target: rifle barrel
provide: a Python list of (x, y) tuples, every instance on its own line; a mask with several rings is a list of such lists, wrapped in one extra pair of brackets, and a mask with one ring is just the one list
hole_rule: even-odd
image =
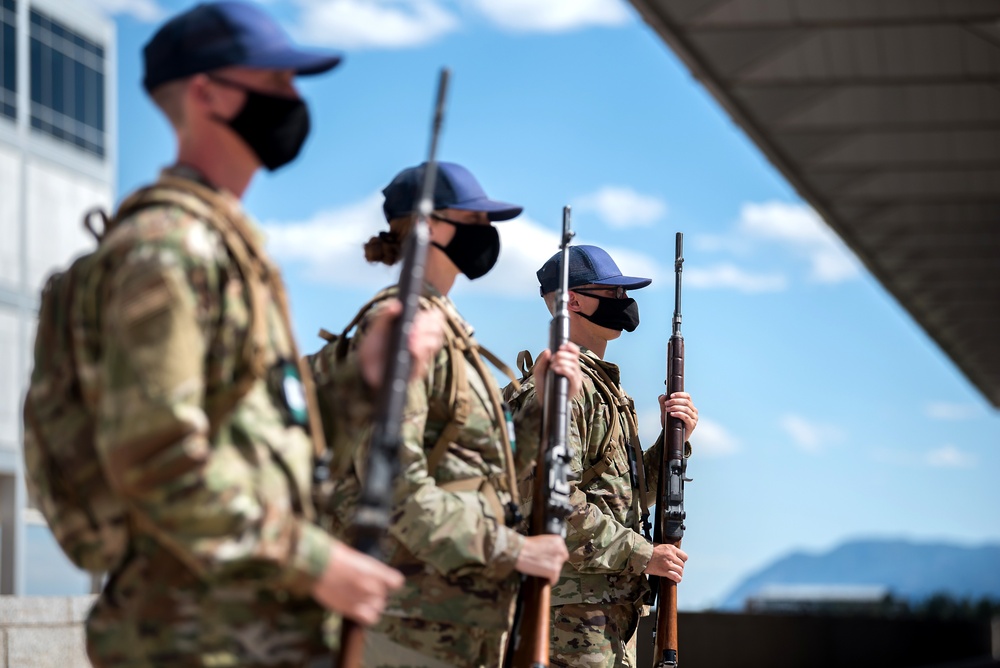
[[(390, 333), (388, 357), (373, 420), (365, 478), (353, 523), (355, 548), (372, 558), (383, 559), (381, 540), (389, 525), (393, 483), (398, 467), (398, 454), (402, 440), (401, 426), (406, 397), (406, 388), (413, 362), (408, 343), (423, 287), (429, 236), (427, 219), (433, 209), (433, 197), (436, 174), (436, 153), (443, 121), (450, 70), (442, 67), (439, 77), (428, 156), (424, 171), (416, 222), (405, 243), (398, 293), (403, 308)], [(336, 660), (337, 668), (357, 668), (361, 666), (366, 628), (357, 622), (345, 619), (342, 626), (340, 655)]]
[[(542, 439), (536, 465), (529, 533), (535, 535), (547, 534), (565, 535), (565, 520), (571, 511), (567, 478), (569, 469), (568, 429), (569, 421), (569, 382), (567, 378), (556, 374), (550, 369), (544, 380), (545, 392), (542, 425)], [(505, 664), (509, 668), (546, 668), (549, 664), (551, 585), (546, 579), (528, 576), (523, 579)], [(560, 286), (554, 315), (550, 325), (549, 349), (553, 355), (569, 340), (568, 281), (569, 250), (572, 237), (570, 206), (563, 208), (563, 228), (560, 247)]]
[[(682, 420), (668, 415), (665, 423), (663, 448), (660, 463), (657, 499), (657, 520), (654, 542), (680, 546), (684, 531), (684, 484), (687, 480), (684, 447), (686, 439), (686, 426)], [(674, 668), (678, 665), (677, 584), (665, 577), (651, 578), (655, 586), (654, 595), (658, 600), (654, 639), (654, 667), (659, 668)], [(674, 393), (684, 391), (684, 341), (681, 331), (681, 294), (683, 262), (683, 233), (677, 232), (675, 246), (675, 303), (672, 324), (672, 333), (667, 346), (666, 392), (668, 397)]]

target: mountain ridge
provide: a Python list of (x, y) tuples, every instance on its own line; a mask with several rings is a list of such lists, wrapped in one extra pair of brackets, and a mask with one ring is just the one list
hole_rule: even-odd
[(796, 551), (782, 557), (747, 577), (728, 594), (717, 608), (723, 610), (743, 610), (747, 599), (766, 585), (885, 585), (895, 598), (918, 602), (938, 593), (945, 593), (956, 598), (974, 598), (990, 597), (1000, 601), (1000, 544), (989, 543), (970, 547), (944, 541), (918, 541), (906, 539), (883, 539), (873, 538), (847, 541), (825, 552), (815, 553)]

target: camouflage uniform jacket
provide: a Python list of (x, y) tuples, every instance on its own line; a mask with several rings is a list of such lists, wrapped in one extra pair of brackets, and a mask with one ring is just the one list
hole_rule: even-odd
[[(110, 483), (129, 508), (130, 544), (124, 563), (112, 574), (101, 601), (92, 614), (91, 625), (108, 628), (101, 618), (137, 591), (157, 592), (160, 623), (206, 624), (205, 635), (222, 608), (192, 606), (239, 593), (247, 609), (254, 607), (260, 638), (267, 638), (269, 618), (296, 608), (313, 619), (319, 609), (309, 596), (312, 584), (325, 568), (333, 539), (314, 524), (311, 496), (312, 440), (285, 408), (287, 375), (281, 363), (295, 360), (297, 354), (274, 294), (266, 280), (258, 303), (266, 315), (266, 340), (255, 342), (267, 370), (217, 423), (211, 423), (213, 402), (225, 394), (243, 373), (242, 347), (250, 329), (251, 308), (245, 282), (217, 229), (179, 206), (153, 205), (133, 213), (109, 232), (99, 249), (104, 269), (94, 311), (98, 315), (103, 353), (94, 374), (102, 390), (98, 411), (97, 448)], [(245, 226), (243, 235), (257, 236), (234, 196), (219, 192), (218, 197)], [(197, 181), (190, 169), (172, 168), (163, 176)], [(276, 271), (260, 251), (257, 256), (263, 271)], [(137, 557), (150, 567), (131, 568)], [(247, 245), (260, 250), (257, 238)]]
[[(519, 580), (513, 570), (525, 538), (505, 524), (504, 507), (516, 498), (504, 415), (498, 415), (499, 392), (492, 374), (485, 369), (470, 326), (460, 317), (452, 302), (428, 284), (421, 307), (437, 309), (446, 316), (445, 345), (432, 362), (425, 378), (410, 382), (402, 428), (403, 440), (386, 549), (388, 562), (406, 575), (405, 587), (391, 597), (383, 618), (406, 618), (492, 629), (506, 629)], [(336, 467), (346, 472), (334, 482), (328, 508), (334, 534), (350, 540), (350, 526), (364, 474), (368, 447), (340, 441), (332, 444), (340, 459), (346, 456), (349, 461)], [(321, 412), (326, 413), (339, 404), (338, 412), (367, 414), (371, 399), (359, 393), (352, 399), (321, 382), (319, 388)], [(468, 401), (467, 418), (442, 443), (445, 448), (436, 466), (432, 466), (435, 447), (455, 412), (455, 401)], [(351, 345), (354, 350), (381, 306), (377, 302), (361, 320)], [(464, 373), (468, 388), (456, 391), (454, 377)], [(335, 344), (328, 344), (313, 359), (323, 358)]]
[[(614, 603), (630, 602), (640, 606), (648, 585), (643, 573), (652, 555), (653, 545), (641, 535), (638, 491), (633, 488), (630, 461), (629, 428), (624, 417), (609, 407), (595, 380), (586, 370), (587, 364), (599, 366), (613, 382), (612, 394), (621, 396), (634, 421), (635, 417), (631, 399), (621, 389), (619, 367), (597, 357), (594, 353), (581, 348), (581, 364), (584, 368), (582, 392), (571, 401), (569, 444), (571, 449), (570, 500), (574, 510), (567, 520), (567, 546), (570, 554), (560, 581), (552, 590), (552, 605)], [(509, 399), (514, 413), (520, 456), (527, 458), (536, 456), (540, 434), (541, 414), (532, 378), (527, 378), (518, 393), (508, 386), (504, 392)], [(655, 496), (662, 439), (644, 454), (643, 463), (650, 502)], [(580, 484), (583, 473), (603, 460), (608, 462), (605, 469), (586, 484)], [(621, 427), (602, 450), (602, 444), (613, 420), (618, 420)], [(521, 493), (531, 491), (532, 466), (520, 485)]]

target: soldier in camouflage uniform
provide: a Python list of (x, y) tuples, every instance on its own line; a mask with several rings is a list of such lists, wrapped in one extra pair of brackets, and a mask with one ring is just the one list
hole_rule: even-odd
[[(551, 666), (636, 666), (635, 633), (649, 587), (645, 575), (659, 575), (680, 583), (687, 555), (673, 545), (655, 545), (641, 533), (642, 514), (655, 495), (663, 436), (643, 455), (639, 446), (633, 400), (621, 388), (619, 367), (603, 359), (608, 342), (638, 326), (638, 307), (625, 291), (649, 286), (651, 279), (624, 276), (606, 252), (594, 246), (570, 247), (569, 286), (570, 339), (581, 347), (579, 361), (583, 376), (583, 391), (572, 400), (569, 441), (572, 452), (570, 488), (574, 511), (567, 520), (567, 545), (571, 555), (552, 594)], [(537, 452), (537, 444), (528, 439), (541, 431), (527, 426), (541, 424), (534, 381), (529, 377), (519, 390), (511, 385), (504, 392), (522, 429), (518, 430), (519, 447), (526, 452)], [(683, 420), (690, 436), (697, 424), (698, 413), (687, 393), (676, 393), (670, 397), (660, 396), (661, 423), (666, 412)], [(537, 273), (542, 294), (551, 312), (559, 281), (560, 254), (554, 255)], [(522, 480), (521, 490), (531, 492), (530, 477)]]
[(311, 397), (302, 383), (281, 280), (238, 200), (259, 166), (276, 169), (294, 158), (308, 131), (308, 114), (292, 83), (294, 75), (324, 72), (338, 63), (339, 56), (299, 50), (257, 5), (224, 2), (197, 6), (165, 23), (145, 48), (145, 88), (170, 121), (178, 139), (178, 160), (153, 186), (130, 199), (97, 250), (102, 268), (98, 308), (102, 355), (95, 371), (100, 389), (95, 443), (111, 488), (126, 505), (130, 538), (124, 558), (109, 578), (86, 623), (88, 652), (94, 666), (286, 666), (329, 665), (329, 653), (321, 629), (325, 610), (336, 610), (368, 624), (375, 621), (389, 591), (402, 583), (402, 575), (338, 542), (315, 525), (310, 485), (315, 444), (309, 434)]
[[(410, 384), (404, 417), (399, 478), (395, 486), (391, 524), (386, 544), (388, 562), (407, 575), (403, 589), (391, 597), (380, 623), (370, 631), (364, 664), (370, 668), (415, 666), (498, 667), (519, 583), (518, 572), (556, 581), (567, 555), (564, 543), (559, 536), (524, 537), (514, 529), (517, 498), (515, 465), (499, 390), (482, 357), (496, 359), (475, 341), (470, 327), (447, 296), (460, 272), (472, 280), (489, 272), (499, 255), (499, 235), (490, 222), (512, 219), (522, 211), (518, 206), (490, 200), (470, 172), (455, 163), (439, 163), (430, 229), (423, 308), (439, 313), (445, 323), (445, 343), (424, 380)], [(417, 193), (425, 170), (423, 165), (402, 171), (384, 191), (389, 231), (372, 238), (365, 247), (367, 260), (394, 264), (413, 224)], [(362, 483), (367, 448), (335, 448), (339, 455), (348, 457), (346, 477), (335, 485), (332, 507), (337, 532), (350, 539), (350, 521)], [(577, 390), (580, 382), (576, 346), (567, 346), (551, 360), (553, 371), (568, 376)], [(369, 320), (395, 289), (384, 291), (362, 314), (352, 346), (366, 338)], [(321, 410), (354, 412), (354, 408), (336, 396), (326, 396), (320, 383)], [(320, 366), (336, 345), (321, 350), (313, 364)]]

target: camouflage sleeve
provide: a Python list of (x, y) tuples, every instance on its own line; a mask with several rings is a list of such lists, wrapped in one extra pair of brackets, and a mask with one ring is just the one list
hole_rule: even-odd
[(102, 336), (104, 354), (99, 371), (104, 391), (99, 405), (97, 447), (112, 487), (123, 497), (138, 525), (202, 577), (210, 579), (253, 570), (254, 575), (274, 587), (305, 593), (325, 568), (332, 540), (320, 529), (292, 512), (286, 479), (276, 479), (277, 472), (252, 463), (240, 444), (209, 439), (209, 421), (204, 408), (206, 351), (220, 310), (219, 267), (214, 257), (194, 260), (180, 239), (166, 239), (125, 252), (109, 279)]
[(351, 350), (341, 359), (337, 359), (336, 344), (332, 341), (315, 353), (305, 357), (312, 371), (316, 386), (317, 402), (328, 447), (332, 453), (332, 466), (335, 476), (341, 476), (347, 469), (359, 444), (367, 440), (373, 414), (375, 394), (367, 383), (363, 380), (356, 352)]
[(516, 456), (516, 464), (519, 479), (523, 479), (526, 475), (530, 475), (530, 468), (535, 465), (541, 440), (542, 412), (536, 397), (533, 379), (528, 377), (522, 382), (519, 390), (515, 390), (514, 385), (510, 384), (503, 389), (503, 397), (510, 407), (515, 430)]
[[(485, 496), (477, 490), (449, 492), (437, 484), (428, 469), (424, 439), (428, 406), (428, 381), (415, 381), (410, 383), (402, 428), (403, 441), (400, 453), (400, 472), (396, 486), (392, 521), (389, 530), (415, 557), (444, 574), (459, 576), (475, 573), (487, 578), (501, 580), (509, 576), (513, 571), (526, 538), (505, 525), (502, 518), (496, 518)], [(449, 352), (445, 348), (439, 355), (439, 360)]]

